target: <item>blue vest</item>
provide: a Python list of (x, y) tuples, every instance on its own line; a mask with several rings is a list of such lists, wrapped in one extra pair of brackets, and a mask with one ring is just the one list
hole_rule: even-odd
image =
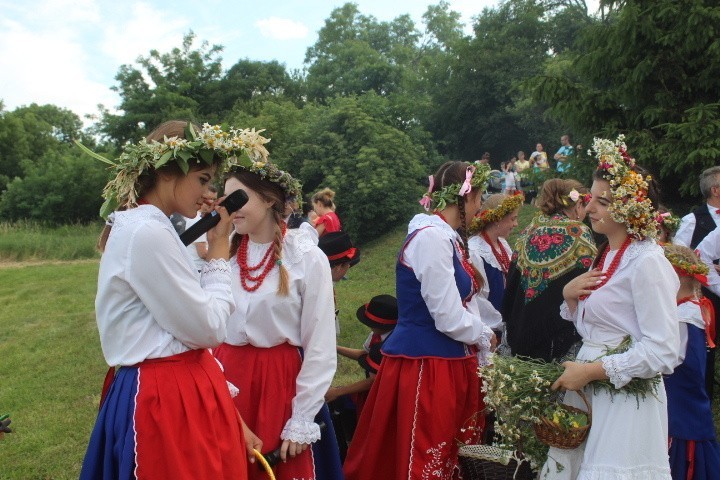
[[(414, 358), (428, 357), (451, 358), (464, 358), (472, 354), (467, 345), (453, 339), (436, 329), (433, 319), (421, 294), (421, 286), (412, 269), (401, 262), (402, 255), (408, 243), (420, 230), (414, 230), (406, 239), (400, 252), (396, 266), (396, 292), (398, 304), (398, 321), (393, 333), (385, 342), (382, 349), (383, 354), (389, 356), (400, 356)], [(470, 276), (464, 269), (454, 244), (453, 251), (454, 278), (461, 298), (467, 299), (472, 294), (472, 281)]]
[(484, 270), (488, 281), (489, 291), (488, 299), (495, 309), (500, 312), (502, 308), (503, 299), (505, 291), (505, 276), (501, 270), (489, 264), (486, 260), (484, 263)]

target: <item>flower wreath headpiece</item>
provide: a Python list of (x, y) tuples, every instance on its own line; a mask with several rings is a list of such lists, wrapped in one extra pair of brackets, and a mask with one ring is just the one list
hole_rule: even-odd
[(302, 202), (302, 188), (301, 183), (287, 172), (280, 169), (274, 163), (267, 161), (253, 161), (247, 158), (243, 158), (229, 169), (234, 170), (245, 170), (256, 174), (265, 180), (278, 184), (285, 193), (287, 200), (293, 197), (301, 204)]
[(126, 144), (121, 154), (114, 162), (92, 151), (76, 140), (76, 144), (85, 152), (110, 166), (115, 175), (106, 185), (103, 191), (104, 202), (100, 211), (101, 217), (107, 219), (109, 214), (121, 207), (130, 208), (138, 205), (138, 181), (141, 175), (160, 168), (171, 162), (176, 162), (183, 172), (187, 175), (191, 164), (203, 162), (212, 166), (214, 158), (219, 157), (223, 160), (219, 168), (221, 172), (243, 159), (249, 161), (266, 160), (269, 151), (263, 145), (271, 140), (259, 135), (264, 130), (246, 129), (242, 130), (231, 128), (225, 132), (218, 124), (213, 126), (204, 123), (199, 133), (190, 123), (185, 129), (185, 138), (165, 137), (162, 142), (142, 140), (135, 144)]
[(434, 185), (434, 175), (429, 175), (429, 186), (427, 191), (419, 202), (427, 211), (433, 210), (434, 211), (443, 210), (448, 205), (458, 203), (458, 197), (462, 197), (476, 188), (483, 192), (486, 188), (490, 173), (490, 165), (475, 162), (466, 168), (466, 176), (463, 183), (456, 183), (448, 185), (437, 191), (433, 191)]
[(670, 234), (674, 234), (679, 228), (681, 222), (681, 218), (674, 215), (670, 212), (665, 212), (663, 213), (658, 213), (656, 216), (656, 220), (659, 224), (670, 232)]
[(658, 225), (656, 218), (656, 212), (648, 195), (648, 183), (650, 176), (644, 177), (634, 170), (636, 160), (628, 155), (623, 135), (619, 135), (614, 142), (608, 139), (594, 138), (593, 149), (598, 160), (598, 170), (602, 172), (602, 177), (610, 183), (611, 193), (611, 203), (609, 209), (613, 220), (626, 226), (628, 234), (637, 239), (652, 238), (657, 237)]
[(667, 248), (663, 248), (665, 256), (672, 265), (677, 273), (682, 276), (693, 277), (703, 285), (707, 285), (707, 276), (709, 272), (709, 266), (702, 262), (691, 262)]
[(524, 197), (521, 193), (513, 195), (509, 195), (503, 199), (502, 203), (493, 209), (485, 209), (480, 211), (473, 219), (468, 230), (470, 235), (474, 235), (489, 225), (499, 221), (522, 206), (524, 201)]

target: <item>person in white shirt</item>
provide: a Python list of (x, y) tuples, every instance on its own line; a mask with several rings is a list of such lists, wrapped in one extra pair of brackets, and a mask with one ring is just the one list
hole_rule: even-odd
[(433, 214), (418, 214), (409, 223), (407, 236), (398, 256), (396, 272), (396, 289), (399, 314), (397, 325), (382, 347), (383, 359), (363, 410), (344, 465), (346, 480), (387, 479), (416, 479), (433, 477), (451, 479), (458, 468), (458, 442), (475, 442), (485, 425), (480, 403), (480, 379), (477, 372), (479, 362), (485, 363), (496, 342), (495, 334), (470, 307), (473, 295), (477, 293), (482, 278), (469, 261), (467, 241), (466, 227), (480, 207), (490, 171), (489, 165), (445, 162), (429, 180), (429, 188), (420, 203)]
[[(287, 229), (284, 219), (285, 206), (287, 197), (301, 194), (298, 182), (269, 162), (237, 167), (229, 172), (225, 184), (226, 195), (243, 188), (250, 199), (237, 213), (231, 251), (232, 290), (236, 308), (229, 321), (226, 341), (213, 352), (223, 365), (226, 376), (241, 392), (235, 399), (235, 404), (248, 425), (264, 443), (264, 454), (278, 449), (282, 462), (276, 466), (275, 475), (278, 480), (290, 480), (294, 478), (316, 479), (310, 445), (321, 439), (321, 430), (315, 419), (324, 404), (324, 396), (331, 384), (337, 364), (332, 278), (327, 257), (317, 246), (317, 238), (303, 229)], [(337, 464), (339, 469), (339, 454), (336, 441), (332, 437)], [(255, 477), (251, 470), (251, 478), (265, 478), (259, 471)]]
[(673, 243), (679, 245), (688, 247), (694, 249), (707, 234), (715, 229), (717, 225), (720, 225), (720, 165), (704, 170), (700, 176), (699, 181), (700, 190), (706, 202), (682, 218), (680, 225), (673, 239)]
[[(261, 145), (265, 139), (247, 131), (239, 131), (244, 135), (252, 135), (256, 147), (220, 148), (212, 141), (221, 127), (197, 126), (180, 120), (163, 123), (142, 142), (125, 145), (123, 154), (114, 163), (117, 175), (104, 189), (106, 201), (101, 213), (109, 219), (98, 244), (103, 253), (100, 263), (96, 304), (97, 323), (104, 357), (110, 367), (101, 399), (101, 407), (82, 467), (80, 479), (118, 478), (247, 479), (246, 455), (262, 443), (246, 430), (234, 406), (223, 373), (207, 349), (219, 345), (226, 337), (226, 324), (235, 306), (231, 290), (231, 272), (227, 261), (233, 217), (221, 206), (215, 206), (221, 221), (208, 232), (208, 262), (198, 274), (168, 216), (174, 212), (189, 216), (197, 210), (216, 171), (243, 154), (261, 158), (268, 153)], [(103, 158), (83, 148), (96, 158)]]
[[(207, 235), (204, 233), (198, 237), (195, 241), (186, 247), (199, 273), (205, 264), (208, 251)], [(217, 188), (213, 185), (208, 185), (208, 192), (203, 195), (203, 202), (194, 218), (190, 219), (186, 222), (186, 229), (191, 227), (212, 210), (217, 198)]]
[[(593, 269), (571, 280), (564, 288), (565, 303), (560, 307), (563, 317), (574, 322), (584, 342), (574, 362), (564, 362), (565, 372), (553, 383), (553, 388), (567, 390), (564, 403), (586, 409), (577, 393), (569, 391), (583, 390), (592, 408), (592, 425), (587, 438), (578, 448), (567, 450), (551, 447), (539, 478), (584, 480), (606, 478), (671, 480), (668, 452), (667, 400), (661, 374), (671, 374), (680, 361), (680, 337), (676, 298), (680, 284), (673, 268), (654, 238), (657, 233), (655, 207), (658, 203), (657, 190), (651, 178), (643, 176), (627, 153), (622, 136), (615, 141), (595, 138), (594, 147), (599, 163), (591, 190), (592, 197), (586, 208), (593, 230), (606, 236), (608, 240), (600, 249)], [(654, 379), (659, 383), (654, 390), (646, 382), (644, 394), (632, 393), (623, 389), (632, 379)], [(609, 354), (609, 349), (619, 346), (628, 335), (632, 342), (627, 351)], [(609, 380), (613, 387), (594, 384), (593, 380)]]

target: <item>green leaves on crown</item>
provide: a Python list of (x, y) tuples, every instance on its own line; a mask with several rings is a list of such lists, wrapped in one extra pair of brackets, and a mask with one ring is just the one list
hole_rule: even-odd
[(221, 126), (204, 123), (199, 133), (190, 123), (185, 128), (185, 138), (173, 137), (165, 137), (162, 142), (142, 140), (135, 144), (126, 144), (121, 154), (114, 162), (92, 151), (77, 141), (76, 144), (87, 154), (109, 165), (115, 176), (104, 188), (103, 196), (106, 200), (101, 208), (100, 215), (105, 219), (111, 213), (121, 207), (129, 208), (137, 206), (138, 196), (138, 181), (141, 175), (175, 162), (184, 173), (188, 173), (193, 163), (211, 165), (216, 158), (220, 158), (219, 172), (222, 172), (244, 161), (250, 162), (267, 161), (268, 152), (264, 145), (271, 140), (260, 135), (264, 130), (230, 128), (224, 131)]
[[(432, 202), (432, 210), (436, 211), (440, 211), (444, 209), (449, 205), (457, 203), (460, 189), (462, 188), (463, 182), (448, 185), (439, 190), (433, 192), (429, 194), (427, 193), (423, 196), (429, 196)], [(473, 189), (477, 189), (483, 193), (486, 189), (491, 169), (489, 165), (476, 162), (470, 164), (475, 167), (470, 183)]]

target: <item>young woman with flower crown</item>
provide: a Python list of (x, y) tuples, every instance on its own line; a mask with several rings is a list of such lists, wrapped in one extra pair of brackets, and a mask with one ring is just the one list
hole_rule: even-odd
[[(332, 278), (327, 256), (317, 247), (317, 237), (303, 229), (285, 229), (284, 212), (287, 197), (300, 195), (297, 181), (271, 163), (256, 162), (239, 165), (230, 171), (225, 182), (225, 194), (242, 188), (248, 194), (249, 202), (237, 212), (231, 251), (232, 287), (236, 308), (229, 321), (226, 342), (214, 351), (216, 357), (223, 365), (227, 379), (240, 389), (241, 394), (235, 397), (235, 404), (250, 427), (263, 442), (265, 454), (279, 448), (281, 461), (275, 469), (277, 480), (314, 479), (320, 475), (313, 463), (311, 444), (321, 438), (320, 427), (314, 420), (324, 404), (324, 395), (330, 385), (336, 369), (336, 341)], [(334, 442), (334, 464), (323, 463), (322, 468), (335, 468), (335, 472), (325, 473), (329, 478), (342, 478), (338, 448), (328, 420), (326, 433)], [(266, 479), (265, 473), (251, 469), (250, 479)]]
[(479, 294), (475, 296), (475, 302), (484, 322), (496, 332), (502, 331), (502, 317), (500, 313), (507, 277), (511, 262), (512, 250), (507, 242), (506, 238), (517, 225), (518, 214), (524, 200), (523, 195), (509, 195), (500, 193), (492, 195), (486, 199), (481, 209), (471, 223), (469, 230), (471, 237), (468, 242), (469, 252), (471, 261), (483, 277), (483, 286)]
[(536, 202), (540, 211), (519, 236), (515, 245), (515, 256), (509, 270), (501, 312), (506, 325), (506, 338), (512, 354), (549, 361), (562, 358), (580, 338), (572, 324), (561, 318), (559, 308), (563, 301), (562, 289), (570, 280), (587, 271), (597, 251), (590, 229), (584, 224), (585, 206), (589, 198), (588, 190), (575, 179), (549, 179), (543, 184)]
[(399, 253), (396, 268), (396, 286), (399, 314), (396, 328), (383, 347), (384, 357), (364, 408), (344, 465), (347, 480), (457, 478), (458, 441), (474, 441), (484, 425), (481, 408), (479, 379), (477, 375), (478, 355), (484, 361), (495, 341), (495, 336), (478, 315), (471, 312), (470, 302), (480, 286), (481, 276), (468, 260), (466, 228), (481, 205), (481, 194), (487, 182), (489, 166), (447, 161), (430, 179), (430, 188), (421, 203), (434, 214), (418, 214), (409, 223), (409, 233)]
[[(657, 224), (655, 218), (656, 192), (651, 178), (641, 175), (627, 151), (621, 135), (615, 142), (596, 138), (593, 146), (599, 161), (591, 191), (592, 197), (587, 207), (593, 230), (607, 236), (608, 242), (601, 247), (593, 269), (569, 282), (564, 289), (563, 316), (574, 322), (584, 341), (575, 361), (563, 363), (564, 373), (553, 383), (553, 388), (584, 392), (592, 406), (592, 426), (586, 441), (573, 451), (551, 448), (540, 478), (557, 479), (671, 479), (667, 449), (668, 432), (666, 395), (661, 379), (655, 392), (633, 393), (623, 389), (633, 378), (648, 379), (672, 372), (679, 362), (680, 348), (679, 326), (675, 298), (680, 284), (676, 275), (655, 239)], [(633, 341), (628, 350), (620, 353), (607, 354), (608, 350), (620, 344), (627, 335)], [(585, 407), (575, 392), (566, 392), (565, 402), (581, 408)], [(609, 390), (590, 383), (602, 379), (609, 379), (615, 388)]]
[(715, 326), (715, 313), (711, 302), (702, 296), (700, 287), (707, 284), (708, 268), (689, 247), (669, 244), (664, 246), (665, 255), (672, 265), (680, 280), (680, 288), (677, 295), (677, 306), (680, 323), (681, 353), (684, 362), (676, 368), (673, 373), (664, 379), (668, 400), (668, 416), (670, 445), (669, 454), (673, 480), (701, 480), (720, 479), (720, 447), (713, 424), (713, 418), (710, 400), (705, 386), (707, 347), (714, 348)]
[[(223, 132), (220, 127), (198, 127), (178, 120), (163, 123), (142, 142), (126, 145), (122, 154), (114, 163), (82, 147), (86, 152), (113, 166), (115, 177), (105, 188), (102, 215), (109, 219), (98, 245), (102, 252), (96, 301), (96, 315), (103, 353), (110, 368), (101, 400), (101, 407), (80, 474), (80, 479), (246, 479), (247, 469), (242, 424), (220, 368), (207, 349), (225, 340), (226, 324), (233, 309), (230, 266), (227, 261), (232, 218), (223, 207), (215, 206), (221, 221), (208, 232), (208, 262), (199, 273), (168, 218), (174, 211), (190, 218), (198, 209), (216, 172), (241, 154), (258, 159), (265, 158), (264, 138), (249, 130)], [(262, 444), (247, 431), (249, 450)]]

